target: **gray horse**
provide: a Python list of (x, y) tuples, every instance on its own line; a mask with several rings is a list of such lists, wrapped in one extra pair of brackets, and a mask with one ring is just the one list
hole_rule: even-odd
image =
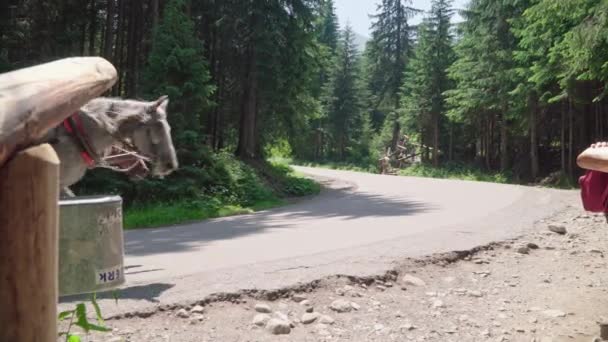
[(51, 143), (61, 161), (60, 170), (60, 186), (63, 195), (74, 196), (68, 188), (83, 177), (88, 169), (105, 165), (104, 156), (116, 145), (131, 146), (143, 157), (152, 164), (152, 175), (162, 178), (178, 168), (178, 163), (170, 132), (170, 127), (167, 121), (167, 114), (168, 96), (162, 96), (158, 100), (151, 102), (128, 100), (113, 98), (98, 98), (91, 101), (81, 108), (72, 118), (71, 124), (63, 124), (51, 131), (43, 141)]

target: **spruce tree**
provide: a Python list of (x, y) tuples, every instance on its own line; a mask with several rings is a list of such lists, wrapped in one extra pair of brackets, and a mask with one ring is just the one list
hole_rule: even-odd
[(170, 103), (168, 119), (173, 129), (174, 135), (178, 143), (186, 138), (191, 142), (193, 138), (202, 144), (202, 120), (203, 114), (210, 106), (209, 98), (215, 88), (210, 83), (210, 77), (207, 63), (204, 58), (202, 48), (202, 43), (196, 36), (193, 22), (186, 12), (186, 7), (183, 0), (170, 0), (166, 5), (162, 21), (156, 29), (153, 36), (154, 44), (149, 56), (147, 65), (144, 72), (144, 85), (146, 92), (151, 99), (164, 94), (169, 95)]
[(445, 120), (445, 113), (446, 109), (444, 92), (450, 89), (450, 82), (447, 73), (447, 69), (454, 60), (454, 53), (452, 47), (452, 37), (450, 33), (450, 20), (453, 11), (449, 0), (433, 0), (429, 15), (418, 28), (418, 41), (414, 50), (414, 55), (408, 66), (403, 87), (403, 101), (404, 111), (407, 115), (405, 121), (412, 125), (420, 135), (422, 143), (428, 146), (432, 146), (432, 159), (434, 166), (438, 165), (438, 151), (442, 148), (440, 139), (443, 135), (442, 124)]
[(348, 151), (352, 146), (353, 140), (358, 137), (363, 125), (361, 105), (361, 92), (359, 76), (360, 70), (360, 64), (357, 49), (354, 43), (354, 35), (351, 27), (348, 24), (343, 32), (339, 43), (335, 60), (335, 67), (325, 88), (324, 105), (336, 155), (341, 160), (345, 160)]
[[(369, 82), (368, 87), (371, 97), (371, 106), (370, 110), (374, 113), (373, 118), (376, 126), (385, 125), (392, 127), (391, 141), (390, 145), (394, 151), (400, 132), (400, 126), (397, 113), (400, 99), (400, 90), (403, 84), (403, 74), (412, 52), (412, 40), (413, 28), (409, 25), (409, 21), (418, 11), (410, 7), (412, 0), (383, 0), (378, 6), (377, 14), (373, 16), (374, 21), (372, 25), (372, 37), (366, 48), (366, 71)], [(392, 112), (394, 113), (390, 122), (384, 119)]]

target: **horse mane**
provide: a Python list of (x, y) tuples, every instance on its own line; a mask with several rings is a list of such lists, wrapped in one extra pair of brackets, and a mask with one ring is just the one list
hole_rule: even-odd
[(99, 125), (107, 130), (111, 135), (119, 134), (121, 130), (127, 126), (148, 121), (151, 117), (146, 109), (148, 102), (132, 100), (126, 100), (118, 98), (111, 98), (101, 97), (92, 100), (82, 107), (81, 111), (87, 115)]

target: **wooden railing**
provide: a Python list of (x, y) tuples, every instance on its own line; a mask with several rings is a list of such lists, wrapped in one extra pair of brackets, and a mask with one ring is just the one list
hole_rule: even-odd
[(50, 129), (56, 126), (90, 100), (104, 93), (116, 82), (117, 74), (112, 64), (102, 58), (94, 57), (64, 59), (0, 75), (0, 341), (57, 341), (58, 251), (58, 220), (59, 160), (53, 148), (47, 144), (37, 145)]

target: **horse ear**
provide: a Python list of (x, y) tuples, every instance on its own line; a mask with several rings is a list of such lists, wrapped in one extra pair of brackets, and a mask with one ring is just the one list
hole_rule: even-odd
[(163, 110), (166, 113), (167, 106), (169, 101), (169, 99), (168, 95), (164, 95), (158, 98), (149, 109), (149, 111), (153, 113), (156, 112), (159, 108)]

